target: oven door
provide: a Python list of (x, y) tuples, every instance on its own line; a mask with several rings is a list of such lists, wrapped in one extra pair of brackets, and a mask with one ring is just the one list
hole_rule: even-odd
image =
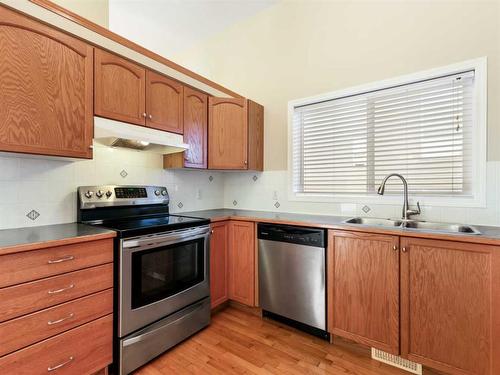
[(209, 226), (202, 226), (147, 236), (121, 240), (120, 269), (119, 313), (118, 336), (122, 337), (181, 309), (193, 303), (209, 296), (209, 240), (210, 230)]

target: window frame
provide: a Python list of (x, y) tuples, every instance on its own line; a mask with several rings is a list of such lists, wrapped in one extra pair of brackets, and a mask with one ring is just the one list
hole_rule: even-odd
[(287, 178), (288, 200), (293, 201), (336, 203), (358, 203), (356, 202), (394, 205), (401, 204), (403, 198), (398, 194), (380, 196), (376, 194), (347, 194), (297, 193), (293, 191), (293, 116), (295, 107), (312, 104), (323, 101), (338, 99), (343, 97), (365, 93), (370, 91), (387, 89), (392, 87), (440, 77), (447, 75), (457, 74), (467, 70), (474, 70), (475, 74), (473, 119), (474, 127), (472, 143), (473, 147), (473, 158), (472, 162), (473, 168), (472, 180), (474, 184), (472, 188), (472, 196), (425, 195), (415, 194), (410, 194), (410, 203), (418, 201), (424, 206), (435, 206), (486, 207), (486, 177), (487, 149), (487, 56), (445, 66), (352, 87), (302, 99), (288, 101), (288, 157)]

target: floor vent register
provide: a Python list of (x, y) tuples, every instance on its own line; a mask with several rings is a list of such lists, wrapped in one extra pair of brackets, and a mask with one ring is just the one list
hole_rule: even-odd
[(422, 375), (422, 365), (400, 357), (383, 351), (375, 348), (371, 348), (371, 354), (372, 358), (379, 361), (387, 364), (410, 372), (415, 374)]

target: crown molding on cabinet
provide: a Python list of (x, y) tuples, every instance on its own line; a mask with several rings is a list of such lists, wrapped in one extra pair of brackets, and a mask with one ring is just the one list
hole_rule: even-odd
[(25, 14), (78, 37), (94, 45), (108, 50), (180, 81), (214, 96), (228, 96), (236, 98), (243, 98), (242, 96), (188, 69), (141, 46), (62, 7), (48, 0), (0, 0), (1, 4)]

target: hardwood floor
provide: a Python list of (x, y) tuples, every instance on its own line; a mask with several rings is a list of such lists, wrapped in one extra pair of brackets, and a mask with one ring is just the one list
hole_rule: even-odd
[[(411, 374), (370, 359), (368, 349), (335, 338), (335, 345), (270, 320), (264, 320), (250, 311), (241, 308), (229, 307), (213, 315), (210, 326), (135, 372), (136, 375), (183, 374), (334, 374), (378, 375), (383, 374), (393, 375)], [(424, 374), (431, 375), (430, 371)]]

